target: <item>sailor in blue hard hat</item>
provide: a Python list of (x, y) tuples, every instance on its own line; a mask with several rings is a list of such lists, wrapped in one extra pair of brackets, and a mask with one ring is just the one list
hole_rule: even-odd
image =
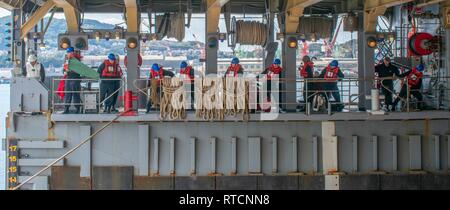
[[(147, 87), (151, 87), (152, 83), (155, 82), (156, 82), (156, 87), (157, 95), (160, 96), (161, 96), (160, 86), (161, 86), (162, 79), (166, 76), (173, 77), (174, 75), (174, 73), (173, 72), (164, 70), (162, 66), (160, 64), (156, 63), (155, 62), (152, 66), (151, 70), (150, 68), (149, 80), (147, 84)], [(150, 97), (148, 98), (147, 107), (147, 113), (149, 113), (152, 107), (152, 102)], [(155, 103), (154, 106), (157, 106), (156, 101), (153, 103)]]
[(72, 102), (73, 102), (76, 109), (76, 114), (80, 113), (81, 109), (81, 100), (80, 96), (81, 88), (81, 75), (74, 71), (69, 68), (69, 60), (74, 59), (81, 60), (81, 55), (74, 51), (76, 50), (72, 47), (68, 47), (66, 51), (66, 56), (64, 65), (63, 70), (64, 68), (65, 79), (69, 79), (64, 83), (64, 97), (65, 109), (63, 113), (64, 114), (68, 114)]
[(118, 63), (115, 54), (110, 53), (100, 66), (98, 68), (98, 72), (100, 76), (101, 80), (100, 87), (100, 101), (104, 102), (104, 113), (109, 113), (114, 112), (113, 106), (114, 107), (116, 102), (115, 98), (118, 97), (118, 91), (120, 87), (120, 81), (122, 77), (123, 73), (121, 68)]
[(73, 53), (75, 51), (74, 47), (70, 47), (68, 48), (67, 48), (66, 52), (69, 53)]
[[(338, 86), (337, 82), (341, 79), (345, 77), (345, 76), (342, 72), (339, 67), (339, 63), (336, 59), (330, 62), (330, 63), (321, 73), (319, 77), (320, 78), (322, 78), (328, 82), (326, 82), (322, 84), (324, 89), (328, 91), (327, 93), (328, 99), (329, 99), (332, 95), (336, 103), (336, 110), (341, 112), (344, 107), (344, 106), (341, 102), (341, 97)], [(328, 101), (327, 104), (329, 104)]]
[(236, 57), (231, 60), (231, 64), (228, 68), (225, 74), (226, 77), (238, 77), (238, 76), (243, 74), (244, 72), (244, 71), (243, 67), (239, 64), (240, 62), (240, 60)]
[(184, 87), (187, 88), (191, 88), (188, 90), (190, 93), (190, 99), (188, 99), (188, 103), (190, 104), (191, 109), (194, 109), (194, 96), (195, 90), (194, 88), (195, 72), (194, 68), (185, 61), (182, 61), (180, 64), (180, 76), (184, 78), (184, 82), (187, 86)]
[(423, 71), (425, 70), (425, 66), (422, 64), (418, 64), (417, 66), (412, 69), (411, 70), (399, 75), (398, 77), (401, 78), (406, 78), (407, 80), (403, 85), (399, 94), (399, 97), (397, 97), (393, 104), (395, 108), (400, 101), (400, 100), (408, 97), (408, 93), (416, 98), (418, 102), (417, 105), (418, 105), (417, 109), (422, 110), (424, 107), (423, 96), (421, 92), (422, 82), (424, 76)]
[[(262, 100), (262, 108), (261, 106), (257, 107), (260, 108), (267, 112), (270, 112), (271, 108), (272, 96), (272, 81), (274, 77), (279, 77), (283, 70), (284, 69), (280, 66), (281, 64), (281, 60), (277, 58), (272, 62), (273, 63), (260, 74), (262, 74), (266, 75), (267, 81), (267, 98), (266, 100)], [(282, 94), (279, 91), (278, 95), (279, 93), (278, 101), (276, 101), (276, 104), (281, 104), (280, 102)], [(258, 95), (258, 103), (260, 103), (259, 94)], [(276, 98), (275, 96), (272, 98)]]

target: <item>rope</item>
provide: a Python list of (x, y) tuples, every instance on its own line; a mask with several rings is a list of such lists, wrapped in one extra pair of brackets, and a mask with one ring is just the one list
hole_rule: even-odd
[(217, 78), (206, 78), (202, 80), (202, 84), (200, 87), (196, 86), (196, 92), (197, 96), (201, 96), (202, 99), (196, 101), (197, 107), (196, 112), (196, 116), (198, 119), (202, 119), (210, 121), (215, 120), (213, 119), (219, 120), (223, 120), (225, 115), (223, 108), (218, 110), (215, 105), (217, 99), (217, 104), (221, 102), (220, 94), (217, 90)]
[[(224, 115), (229, 116), (237, 117), (238, 115), (242, 115), (243, 121), (248, 121), (250, 118), (249, 112), (250, 114), (249, 105), (250, 85), (248, 81), (242, 82), (235, 81), (231, 80), (231, 83), (226, 83), (226, 79), (224, 79), (224, 91), (225, 105), (224, 103), (225, 111)], [(238, 90), (244, 90), (244, 93), (239, 94)], [(229, 104), (232, 104), (231, 110), (230, 108)], [(233, 92), (229, 92), (229, 90), (233, 90)]]
[(156, 79), (151, 79), (150, 82), (150, 92), (149, 97), (150, 95), (150, 100), (152, 104), (153, 107), (158, 107), (156, 106), (160, 105), (160, 97), (159, 97), (157, 89), (158, 89), (158, 80)]
[[(197, 96), (195, 102), (196, 110), (195, 115), (197, 119), (201, 119), (209, 121), (218, 120), (224, 120), (226, 115), (236, 117), (241, 114), (243, 120), (247, 122), (250, 118), (249, 101), (250, 85), (248, 81), (243, 82), (233, 81), (232, 83), (226, 84), (226, 79), (218, 78), (205, 78), (202, 80), (195, 80), (195, 95)], [(165, 78), (161, 81), (162, 93), (162, 99), (160, 103), (160, 119), (162, 120), (167, 119), (174, 120), (187, 118), (186, 105), (187, 94), (184, 88), (182, 79), (178, 78)], [(242, 89), (244, 93), (240, 93)], [(217, 106), (218, 104), (224, 106)]]
[(267, 25), (260, 22), (254, 21), (247, 21), (240, 20), (236, 21), (236, 43), (238, 43), (242, 45), (255, 45), (266, 46), (267, 42)]
[[(163, 95), (160, 108), (160, 119), (167, 119), (168, 116), (170, 120), (182, 119), (186, 119), (187, 115), (185, 105), (186, 94), (183, 88), (183, 81), (178, 78), (164, 78), (162, 81), (162, 87)], [(177, 100), (171, 100), (175, 98)]]

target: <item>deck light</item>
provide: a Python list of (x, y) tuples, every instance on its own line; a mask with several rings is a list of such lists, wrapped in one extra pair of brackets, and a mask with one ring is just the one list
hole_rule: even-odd
[(218, 44), (218, 40), (214, 37), (210, 37), (208, 40), (208, 44), (209, 48), (216, 48)]
[(371, 48), (376, 48), (377, 46), (377, 42), (376, 38), (371, 36), (371, 38), (370, 36), (367, 40), (367, 45)]
[(101, 37), (101, 33), (100, 32), (96, 32), (95, 35), (96, 42), (99, 42)]
[(80, 37), (81, 38), (77, 38), (76, 40), (75, 47), (78, 49), (83, 49), (87, 46), (86, 41), (86, 40)]
[(147, 35), (146, 34), (142, 34), (141, 37), (141, 38), (144, 44), (145, 43), (146, 43), (148, 39)]
[(115, 37), (117, 41), (119, 41), (121, 37), (121, 35), (120, 31), (116, 31), (115, 33)]
[(298, 46), (298, 40), (294, 37), (290, 37), (288, 41), (288, 46), (291, 48), (297, 48)]
[(132, 38), (130, 38), (127, 40), (127, 44), (128, 48), (133, 49), (135, 49), (137, 46), (137, 42), (136, 38), (130, 37)]
[(109, 41), (111, 37), (111, 33), (110, 32), (106, 32), (104, 36), (107, 42), (108, 41)]
[(66, 37), (65, 37), (61, 39), (60, 42), (60, 47), (65, 50), (71, 46), (70, 40)]

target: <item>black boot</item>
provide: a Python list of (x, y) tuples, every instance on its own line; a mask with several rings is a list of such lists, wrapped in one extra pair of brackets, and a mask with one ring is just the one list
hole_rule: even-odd
[(149, 113), (151, 109), (151, 104), (149, 101), (146, 106), (146, 113)]
[(111, 108), (111, 113), (117, 113), (118, 111), (113, 105)]
[(108, 113), (108, 115), (111, 111), (111, 107), (109, 106), (105, 106), (104, 113)]
[(65, 106), (65, 108), (63, 114), (69, 114), (69, 112), (70, 106)]
[(76, 114), (80, 114), (81, 107), (77, 106), (76, 109)]

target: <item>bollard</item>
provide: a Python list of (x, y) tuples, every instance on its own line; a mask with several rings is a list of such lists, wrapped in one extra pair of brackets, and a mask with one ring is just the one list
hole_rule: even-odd
[(120, 97), (121, 100), (124, 100), (124, 111), (122, 115), (123, 116), (137, 116), (137, 114), (136, 110), (133, 109), (133, 101), (135, 101), (137, 100), (137, 96), (133, 95), (133, 92), (131, 91), (125, 91), (125, 95)]
[(377, 89), (372, 89), (371, 92), (371, 100), (372, 112), (380, 111), (380, 97), (379, 90)]

